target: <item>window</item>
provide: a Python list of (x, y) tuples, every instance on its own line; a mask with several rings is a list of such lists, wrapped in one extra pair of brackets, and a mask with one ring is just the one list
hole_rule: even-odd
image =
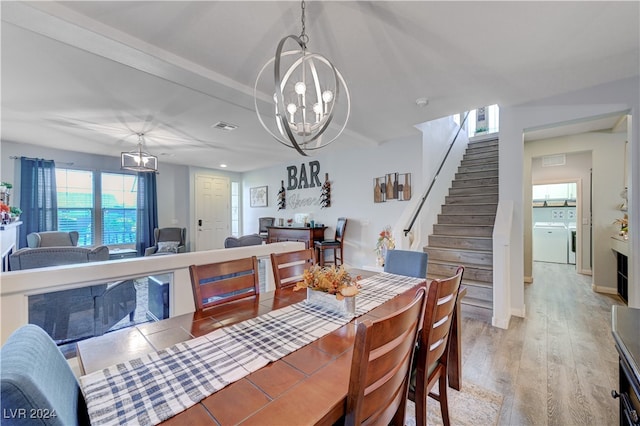
[(101, 173), (102, 188), (101, 195), (102, 201), (101, 205), (102, 209), (102, 244), (106, 245), (125, 244), (136, 244), (137, 200), (137, 176), (125, 174), (107, 173)]
[(94, 187), (93, 172), (87, 171), (64, 169), (60, 169), (56, 168), (56, 177), (58, 208), (58, 230), (63, 231), (77, 231), (79, 235), (78, 245), (83, 246), (90, 246), (94, 244)]
[(137, 201), (137, 176), (129, 174), (98, 172), (56, 168), (56, 175), (58, 206), (58, 229), (62, 231), (77, 231), (79, 235), (78, 246), (105, 245), (131, 245), (136, 243)]

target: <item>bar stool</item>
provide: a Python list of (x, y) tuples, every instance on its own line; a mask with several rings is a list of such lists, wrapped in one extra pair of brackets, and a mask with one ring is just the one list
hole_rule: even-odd
[[(332, 263), (338, 266), (343, 264), (343, 244), (345, 229), (346, 231), (347, 218), (341, 216), (338, 220), (336, 228), (335, 236), (333, 240), (315, 241), (315, 248), (317, 252), (317, 259), (320, 266), (323, 266), (327, 263)], [(333, 250), (333, 260), (326, 261), (325, 257), (325, 250)]]

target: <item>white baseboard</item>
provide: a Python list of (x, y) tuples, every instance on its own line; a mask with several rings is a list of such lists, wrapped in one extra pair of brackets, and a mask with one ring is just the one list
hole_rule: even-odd
[(492, 326), (499, 328), (505, 329), (509, 329), (510, 316), (509, 316), (505, 318), (499, 319), (493, 315), (492, 320)]
[(588, 269), (582, 269), (577, 272), (582, 275), (592, 276), (592, 270)]
[(518, 309), (512, 308), (510, 312), (512, 316), (516, 316), (519, 317), (524, 318), (526, 314), (526, 306), (523, 306), (522, 309)]
[(600, 286), (593, 284), (592, 286), (592, 290), (598, 293), (608, 294), (617, 295), (618, 293), (616, 288)]

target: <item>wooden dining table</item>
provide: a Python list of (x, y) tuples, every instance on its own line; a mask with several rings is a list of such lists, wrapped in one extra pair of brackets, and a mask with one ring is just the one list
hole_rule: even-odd
[[(226, 425), (231, 424), (254, 425), (333, 424), (344, 416), (353, 347), (357, 323), (364, 320), (380, 318), (403, 307), (413, 299), (417, 286), (386, 302), (338, 329), (225, 387), (163, 423), (167, 425), (199, 424)], [(208, 310), (204, 316), (193, 313), (181, 315), (156, 322), (142, 324), (78, 342), (77, 351), (81, 371), (83, 375), (207, 334), (217, 329), (241, 322), (304, 300), (306, 292), (283, 289), (260, 294), (256, 297), (229, 303)], [(449, 383), (452, 388), (461, 389), (460, 306), (459, 300), (454, 320), (449, 366)], [(350, 270), (351, 274), (373, 275), (366, 271)]]

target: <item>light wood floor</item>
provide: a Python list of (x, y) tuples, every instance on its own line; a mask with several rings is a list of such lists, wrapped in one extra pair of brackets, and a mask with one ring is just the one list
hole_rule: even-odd
[(573, 265), (534, 262), (534, 282), (525, 286), (526, 318), (512, 317), (508, 331), (492, 327), (489, 323), (463, 315), (462, 332), (463, 358), (463, 387), (466, 380), (503, 394), (504, 400), (499, 421), (499, 425), (619, 425), (618, 402), (611, 397), (611, 390), (618, 388), (618, 358), (611, 332), (611, 306), (623, 303), (617, 296), (594, 293), (591, 288), (591, 277), (578, 275)]

